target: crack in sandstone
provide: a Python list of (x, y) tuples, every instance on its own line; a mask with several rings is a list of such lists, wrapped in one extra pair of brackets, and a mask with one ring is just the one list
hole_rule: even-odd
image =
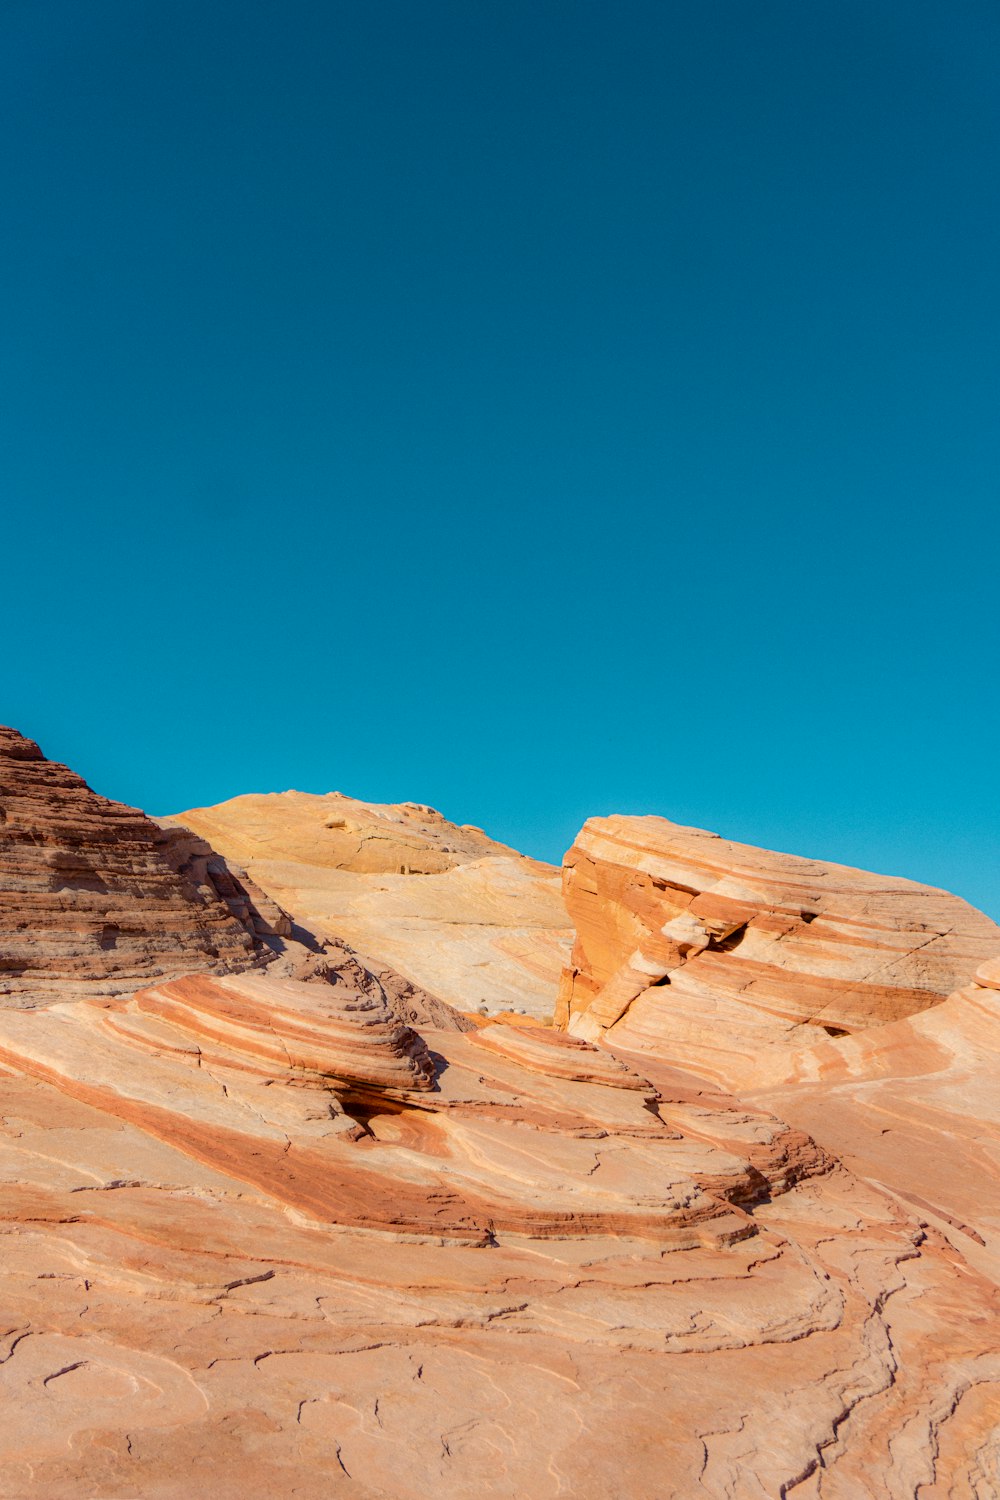
[[(646, 1033), (657, 1100), (673, 1122), (648, 1130), (642, 1100), (601, 1086), (597, 1049), (564, 1050), (549, 1068), (540, 1041), (512, 1043), (487, 1066), (472, 1034), (435, 1029), (436, 1088), (415, 1096), (422, 1077), (379, 1010), (380, 1043), (345, 982), (337, 1003), (273, 977), (163, 983), (115, 1006), (85, 1002), (19, 1017), (0, 1008), (1, 1080), (29, 1149), (55, 1141), (47, 1162), (9, 1155), (2, 1207), (11, 1322), (2, 1368), (6, 1418), (28, 1466), (13, 1471), (25, 1494), (110, 1493), (109, 1465), (128, 1451), (152, 1493), (218, 1451), (241, 1494), (332, 1494), (344, 1473), (359, 1490), (403, 1500), (436, 1485), (443, 1499), (498, 1488), (523, 1496), (733, 1496), (789, 1494), (800, 1470), (810, 1494), (876, 1493), (911, 1500), (931, 1472), (958, 1497), (961, 1467), (986, 1450), (990, 1367), (975, 1356), (996, 1343), (991, 1283), (936, 1237), (908, 1245), (914, 1219), (774, 1115), (754, 1109), (700, 1076), (742, 1023), (725, 1006), (737, 989), (744, 1009), (769, 1002), (732, 948), (707, 978), (704, 1030), (682, 1057), (666, 1031)], [(350, 1100), (372, 1128), (363, 1142), (323, 1118), (302, 1055), (350, 1073)], [(986, 1147), (974, 1183), (988, 1207), (954, 1211), (992, 1243)], [(911, 967), (939, 966), (919, 950), (953, 942), (929, 927)], [(67, 1264), (94, 1271), (83, 1330), (79, 1283)], [(781, 864), (768, 903), (798, 899)], [(46, 1379), (66, 1424), (33, 1403)], [(87, 1363), (87, 1372), (57, 1401), (59, 1376)], [(596, 891), (593, 906), (606, 915), (624, 890)], [(475, 1242), (484, 1225), (501, 1226), (487, 1257)], [(914, 1066), (905, 1085), (919, 1110), (923, 1077)], [(714, 840), (719, 883), (727, 878), (728, 848)], [(156, 1030), (165, 1015), (180, 1018), (178, 1039)], [(768, 1032), (735, 1040), (750, 1058)], [(656, 821), (638, 826), (637, 848), (656, 837)], [(859, 1105), (851, 1128), (869, 1131), (872, 1118)], [(951, 1168), (925, 1186), (937, 1202)], [(716, 1012), (712, 973), (727, 987)], [(830, 880), (819, 869), (805, 897)]]
[(82, 1359), (69, 1364), (44, 1377), (42, 1384), (46, 1387), (53, 1381), (61, 1377), (71, 1373), (86, 1366), (88, 1362)]

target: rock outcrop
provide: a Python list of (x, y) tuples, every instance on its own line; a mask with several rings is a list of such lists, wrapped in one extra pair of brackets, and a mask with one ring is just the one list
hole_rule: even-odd
[(994, 1284), (899, 1195), (856, 1178), (797, 1127), (652, 1058), (644, 1073), (592, 1045), (543, 1030), (500, 1028), (403, 1036), (388, 1013), (328, 1004), (337, 991), (261, 975), (182, 978), (119, 1001), (84, 1000), (0, 1015), (0, 1215), (5, 1288), (0, 1373), (6, 1413), (0, 1440), (0, 1496), (68, 1499), (190, 1494), (192, 1480), (222, 1497), (365, 1495), (390, 1500), (437, 1494), (682, 1500), (706, 1496), (885, 1494), (988, 1494), (998, 1455), (989, 1415), (1000, 1387)]
[(45, 758), (37, 745), (12, 729), (0, 726), (0, 1004), (24, 1006), (65, 994), (68, 983), (75, 995), (127, 995), (153, 980), (197, 972), (233, 973), (272, 964), (276, 976), (323, 981), (361, 992), (389, 1006), (398, 1020), (464, 1030), (473, 1024), (386, 963), (366, 959), (332, 931), (321, 937), (301, 926), (244, 871), (189, 828), (159, 824), (137, 810), (97, 795), (74, 772)]
[(480, 829), (455, 825), (424, 804), (372, 805), (334, 793), (324, 796), (289, 792), (238, 797), (215, 807), (195, 809), (162, 821), (191, 829), (238, 866), (300, 922), (322, 937), (343, 939), (357, 951), (368, 968), (390, 967), (423, 990), (464, 1011), (522, 1011), (539, 1019), (551, 1017), (560, 971), (568, 959), (572, 932), (562, 900), (558, 871), (489, 839)]
[[(0, 1007), (0, 1240), (4, 1291), (0, 1347), (0, 1496), (5, 1500), (177, 1500), (202, 1491), (223, 1500), (468, 1498), (606, 1500), (859, 1500), (986, 1500), (1000, 1492), (1000, 1198), (997, 1175), (1000, 967), (982, 959), (997, 929), (943, 893), (733, 846), (649, 819), (589, 824), (566, 868), (581, 939), (566, 995), (567, 1019), (601, 1040), (525, 1023), (458, 1030), (441, 1004), (310, 931), (262, 886), (186, 831), (145, 846), (146, 821), (68, 781), (32, 823), (21, 807), (0, 859), (10, 910), (34, 893), (39, 849), (87, 851), (86, 883), (35, 911), (56, 932), (37, 1005)], [(108, 973), (94, 973), (92, 895), (115, 884), (115, 906), (139, 925), (151, 893), (150, 982), (110, 995)], [(181, 888), (245, 935), (248, 968), (227, 973), (194, 942), (169, 892)], [(648, 981), (612, 1020), (615, 997), (630, 974)], [(23, 754), (45, 787), (65, 772)], [(469, 864), (421, 876), (355, 876), (445, 882)], [(266, 969), (253, 966), (258, 942), (278, 955)]]
[(9, 1005), (64, 991), (71, 982), (75, 993), (126, 993), (157, 977), (201, 970), (232, 973), (265, 961), (272, 955), (261, 939), (268, 924), (253, 907), (252, 900), (209, 851), (196, 852), (188, 840), (168, 834), (139, 811), (97, 795), (69, 768), (45, 759), (37, 744), (10, 728), (0, 727), (0, 995)]
[(614, 817), (589, 820), (564, 862), (564, 895), (578, 932), (571, 964), (563, 974), (557, 1021), (574, 1034), (661, 1056), (726, 1082), (774, 1047), (800, 1046), (904, 1018), (937, 1005), (1000, 947), (1000, 929), (988, 918), (955, 896), (908, 881), (744, 846), (654, 817)]
[(858, 1174), (880, 1183), (948, 1238), (959, 1251), (1000, 1281), (1000, 1070), (1000, 942), (995, 960), (980, 965), (972, 979), (942, 1004), (912, 1017), (854, 1035), (745, 1061), (740, 1093), (779, 1111), (783, 1117), (812, 1130)]
[(342, 939), (328, 935), (322, 938), (297, 925), (292, 928), (298, 939), (282, 946), (280, 961), (274, 965), (274, 973), (301, 980), (323, 980), (333, 984), (341, 984), (384, 1002), (403, 1023), (466, 1031), (474, 1029), (477, 1022), (425, 990), (386, 964), (359, 954)]

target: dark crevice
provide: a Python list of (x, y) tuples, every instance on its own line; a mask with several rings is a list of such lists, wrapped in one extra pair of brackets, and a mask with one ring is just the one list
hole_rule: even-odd
[(687, 886), (675, 881), (669, 881), (660, 877), (652, 876), (650, 881), (653, 888), (662, 891), (670, 890), (696, 897), (704, 893), (697, 887)]
[(709, 942), (710, 951), (732, 952), (738, 947), (746, 935), (749, 922), (744, 922), (725, 937)]

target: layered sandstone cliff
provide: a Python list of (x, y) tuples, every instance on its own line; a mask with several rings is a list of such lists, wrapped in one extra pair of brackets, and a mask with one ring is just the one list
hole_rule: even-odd
[(744, 1075), (770, 1048), (807, 1047), (818, 1039), (855, 1032), (915, 1014), (938, 1004), (1000, 948), (1000, 930), (989, 918), (947, 892), (832, 864), (756, 849), (654, 817), (614, 817), (589, 820), (564, 861), (564, 894), (577, 934), (571, 964), (563, 974), (558, 1021), (575, 1034), (658, 1055), (724, 1081)]
[[(411, 1014), (345, 946), (326, 945), (237, 876), (229, 905), (249, 900), (279, 957), (265, 970), (163, 973), (114, 997), (92, 980), (85, 940), (80, 982), (62, 947), (35, 1009), (0, 1008), (0, 1225), (4, 1321), (0, 1333), (0, 1495), (8, 1500), (176, 1500), (204, 1492), (223, 1500), (476, 1497), (594, 1500), (861, 1500), (986, 1500), (1000, 1492), (996, 1057), (1000, 1047), (1000, 978), (980, 950), (997, 940), (993, 925), (942, 893), (736, 847), (624, 818), (598, 843), (589, 824), (566, 870), (581, 940), (567, 997), (576, 1026), (616, 976), (682, 956), (590, 1040), (546, 1027), (432, 1025), (411, 996)], [(186, 832), (169, 835), (176, 877), (198, 887), (220, 856)], [(688, 1001), (630, 1031), (631, 1012), (666, 998), (690, 967), (712, 1024)], [(14, 909), (29, 859), (21, 839), (0, 846), (0, 894)], [(120, 844), (77, 840), (96, 882), (119, 878)], [(67, 837), (46, 801), (36, 802), (35, 847)], [(87, 938), (91, 887), (62, 895)], [(137, 922), (147, 899), (139, 881), (116, 897)], [(294, 978), (300, 965), (332, 968), (333, 985)], [(822, 1029), (831, 1006), (846, 1025)], [(730, 971), (750, 942), (739, 983)]]
[(11, 728), (0, 729), (0, 996), (26, 999), (63, 991), (69, 982), (76, 992), (122, 993), (160, 976), (200, 970), (223, 972), (245, 969), (271, 956), (262, 939), (271, 925), (254, 907), (249, 894), (208, 851), (168, 834), (139, 811), (96, 795), (74, 771), (46, 759), (37, 745)]
[(289, 792), (238, 797), (215, 807), (195, 809), (163, 821), (191, 829), (248, 872), (259, 886), (319, 935), (341, 937), (363, 954), (368, 965), (386, 964), (453, 1006), (469, 1011), (523, 1011), (539, 1019), (551, 1017), (560, 972), (568, 957), (572, 933), (562, 901), (558, 871), (492, 840), (477, 828), (455, 825), (424, 804), (374, 805), (334, 793), (324, 796)]

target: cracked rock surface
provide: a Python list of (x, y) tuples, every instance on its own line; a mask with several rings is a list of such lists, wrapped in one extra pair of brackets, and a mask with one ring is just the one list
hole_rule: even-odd
[[(68, 1003), (0, 1016), (0, 1234), (3, 1268), (1, 1495), (68, 1497), (190, 1495), (193, 1474), (220, 1495), (468, 1496), (857, 1496), (876, 1465), (882, 1494), (989, 1494), (955, 1478), (996, 1469), (988, 1420), (1000, 1392), (995, 1284), (897, 1196), (860, 1179), (777, 1115), (656, 1062), (644, 1075), (584, 1043), (566, 1053), (550, 1032), (442, 1032), (425, 1035), (435, 1079), (378, 1071), (408, 1052), (390, 1017), (359, 1012), (362, 1035), (344, 1067), (337, 1050), (343, 1015), (320, 1051), (322, 986), (280, 987), (268, 978), (186, 979), (125, 1001)], [(257, 1008), (274, 985), (273, 1036), (288, 1039), (284, 1062)]]
[[(429, 1006), (414, 1023), (368, 969), (339, 957), (335, 984), (299, 981), (279, 962), (238, 972), (157, 973), (120, 994), (67, 968), (0, 1017), (0, 1498), (38, 1500), (263, 1500), (269, 1498), (569, 1500), (993, 1500), (1000, 1492), (1000, 1371), (997, 1057), (1000, 1053), (1000, 968), (981, 952), (997, 929), (953, 898), (826, 867), (807, 879), (780, 855), (705, 880), (702, 845), (668, 855), (657, 833), (615, 830), (599, 848), (586, 831), (568, 868), (581, 943), (566, 1020), (618, 1003), (582, 980), (628, 969), (646, 985), (595, 1038), (542, 1026), (428, 1024)], [(710, 996), (699, 1042), (691, 997), (669, 1013), (676, 972), (702, 963), (698, 994)], [(24, 837), (8, 866), (0, 844), (0, 903), (20, 901)], [(725, 978), (748, 944), (748, 970), (737, 985)], [(820, 991), (838, 1034), (816, 1024)], [(33, 847), (48, 847), (43, 805)], [(630, 1027), (655, 1002), (667, 1014)], [(184, 840), (185, 860), (210, 858)]]

